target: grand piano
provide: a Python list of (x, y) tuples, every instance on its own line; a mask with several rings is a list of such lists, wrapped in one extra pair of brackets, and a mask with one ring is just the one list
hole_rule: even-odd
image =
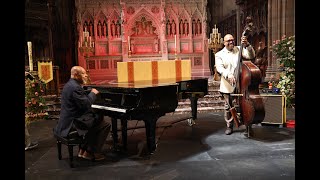
[(187, 78), (183, 78), (178, 81), (175, 79), (169, 79), (154, 81), (138, 81), (133, 83), (125, 82), (109, 81), (108, 83), (104, 83), (84, 85), (84, 90), (90, 90), (91, 88), (95, 88), (100, 92), (92, 107), (94, 109), (101, 112), (105, 116), (111, 117), (113, 142), (114, 148), (118, 147), (117, 120), (121, 120), (122, 142), (122, 147), (125, 151), (127, 148), (127, 121), (132, 120), (144, 120), (146, 131), (146, 137), (147, 147), (150, 154), (153, 154), (156, 148), (156, 144), (155, 140), (156, 134), (156, 123), (159, 118), (167, 113), (174, 112), (178, 105), (179, 99), (185, 99), (189, 98), (191, 102), (192, 115), (191, 117), (194, 121), (197, 117), (197, 103), (198, 99), (208, 94), (208, 79), (205, 77), (191, 77)]

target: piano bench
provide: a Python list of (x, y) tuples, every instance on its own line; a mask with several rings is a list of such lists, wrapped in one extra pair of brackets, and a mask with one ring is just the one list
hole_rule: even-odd
[(61, 148), (61, 144), (68, 146), (69, 160), (69, 164), (72, 169), (74, 167), (73, 162), (73, 146), (78, 146), (80, 149), (80, 145), (84, 143), (84, 137), (77, 134), (79, 133), (75, 130), (72, 130), (68, 135), (67, 137), (62, 137), (58, 135), (54, 134), (54, 136), (57, 140), (57, 141), (58, 159), (61, 160), (62, 158)]

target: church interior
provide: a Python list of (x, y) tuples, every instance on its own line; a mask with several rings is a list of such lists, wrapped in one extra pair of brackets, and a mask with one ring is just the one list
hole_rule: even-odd
[[(163, 136), (155, 154), (149, 159), (109, 155), (115, 161), (100, 164), (96, 162), (83, 162), (73, 159), (81, 171), (93, 166), (87, 174), (79, 173), (75, 177), (90, 177), (103, 178), (107, 172), (117, 179), (127, 179), (131, 176), (120, 175), (117, 169), (124, 170), (129, 169), (132, 175), (136, 175), (143, 171), (147, 174), (132, 179), (211, 179), (216, 176), (224, 179), (251, 178), (246, 174), (226, 164), (231, 162), (230, 156), (246, 164), (239, 169), (249, 173), (253, 168), (252, 179), (291, 179), (295, 177), (294, 153), (294, 128), (295, 88), (293, 83), (289, 86), (281, 84), (288, 75), (283, 74), (290, 69), (290, 77), (294, 80), (294, 64), (288, 68), (275, 49), (279, 43), (290, 41), (295, 35), (295, 0), (67, 0), (25, 0), (25, 46), (25, 71), (42, 80), (46, 87), (42, 91), (47, 110), (41, 112), (46, 117), (44, 122), (31, 122), (31, 134), (40, 141), (39, 149), (43, 148), (43, 152), (25, 151), (26, 177), (31, 178), (50, 179), (54, 170), (65, 179), (73, 173), (68, 168), (68, 157), (64, 163), (57, 160), (55, 138), (48, 140), (43, 138), (52, 136), (51, 131), (37, 131), (40, 127), (50, 130), (59, 118), (59, 104), (62, 87), (70, 78), (70, 70), (74, 65), (82, 66), (89, 75), (89, 85), (105, 85), (113, 87), (112, 82), (119, 82), (118, 88), (128, 87), (123, 82), (136, 82), (135, 88), (139, 88), (138, 80), (149, 81), (153, 85), (159, 83), (169, 83), (162, 79), (173, 78), (177, 81), (203, 79), (194, 85), (186, 83), (178, 86), (182, 91), (196, 85), (202, 87), (193, 91), (206, 91), (204, 92), (180, 93), (178, 105), (159, 119), (156, 125), (156, 136)], [(224, 48), (224, 36), (231, 33), (235, 40), (235, 44), (240, 46), (240, 39), (249, 22), (253, 25), (246, 37), (256, 52), (254, 59), (245, 59), (247, 66), (257, 68), (260, 80), (249, 85), (250, 93), (257, 93), (263, 96), (264, 116), (258, 123), (254, 123), (254, 142), (248, 143), (238, 133), (230, 139), (223, 134), (225, 126), (223, 119), (224, 102), (219, 92), (220, 78), (215, 67), (215, 54)], [(142, 154), (139, 144), (144, 125), (139, 121), (128, 121), (128, 140), (128, 149), (134, 149), (131, 155)], [(243, 161), (241, 154), (246, 154), (248, 148), (256, 148), (252, 156), (260, 158)], [(183, 121), (174, 118), (188, 117), (187, 127), (174, 127)], [(223, 150), (218, 148), (216, 142), (220, 143), (229, 154), (223, 155)], [(211, 165), (221, 171), (204, 170), (199, 171), (200, 167), (210, 169)], [(253, 167), (258, 163), (264, 165), (264, 170)], [(178, 145), (173, 144), (172, 137), (179, 138)], [(196, 143), (185, 139), (199, 140), (201, 148)], [(208, 142), (203, 142), (203, 137), (212, 137)], [(50, 165), (42, 158), (53, 159)], [(261, 150), (265, 147), (271, 149), (268, 153)], [(98, 168), (106, 166), (110, 169), (107, 171)], [(156, 108), (157, 104), (153, 102), (148, 105)], [(281, 149), (277, 152), (273, 148), (278, 145)], [(193, 161), (198, 168), (190, 167)], [(147, 139), (147, 149), (152, 148)], [(169, 147), (177, 151), (171, 154)], [(212, 135), (218, 132), (223, 137)], [(233, 142), (237, 147), (231, 145), (227, 142)], [(112, 141), (110, 136), (107, 148)], [(135, 132), (138, 136), (129, 136)], [(169, 96), (162, 99), (169, 101)], [(69, 152), (62, 152), (66, 157)], [(168, 126), (167, 134), (163, 133)], [(209, 173), (208, 177), (201, 172)], [(154, 167), (154, 172), (148, 171)], [(124, 141), (123, 135), (119, 140)], [(179, 162), (183, 167), (178, 168)], [(194, 134), (193, 138), (187, 134)], [(193, 126), (193, 130), (187, 129)], [(232, 152), (232, 148), (238, 149)]]
[[(79, 65), (89, 69), (91, 80), (114, 79), (117, 75), (117, 62), (173, 60), (178, 59), (183, 60), (187, 59), (191, 60), (192, 75), (198, 76), (209, 76), (213, 74), (214, 58), (214, 53), (222, 48), (219, 44), (221, 38), (228, 33), (233, 34), (237, 45), (245, 24), (246, 16), (251, 16), (255, 27), (248, 37), (255, 50), (262, 49), (257, 58), (250, 60), (262, 69), (263, 81), (268, 81), (279, 74), (279, 64), (273, 54), (270, 47), (284, 36), (289, 37), (295, 35), (295, 12), (294, 1), (241, 0), (228, 1), (216, 0), (205, 0), (181, 1), (161, 1), (157, 3), (152, 1), (119, 1), (115, 0), (101, 1), (75, 1), (27, 0), (25, 4), (25, 63), (26, 69), (30, 69), (27, 42), (32, 42), (32, 67), (37, 72), (37, 61), (52, 61), (54, 71), (58, 71), (53, 80), (63, 84), (67, 81), (70, 75), (69, 71), (73, 65)], [(215, 41), (213, 35), (215, 29), (217, 35)], [(218, 44), (213, 47), (214, 42)]]

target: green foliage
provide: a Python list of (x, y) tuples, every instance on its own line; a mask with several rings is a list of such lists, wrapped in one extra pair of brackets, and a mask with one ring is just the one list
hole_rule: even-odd
[(281, 40), (278, 40), (274, 42), (272, 47), (271, 48), (275, 55), (277, 59), (280, 63), (280, 67), (282, 70), (277, 86), (284, 95), (286, 95), (286, 100), (287, 107), (289, 107), (294, 106), (295, 102), (295, 36), (285, 37), (284, 35)]
[(33, 80), (26, 78), (25, 81), (25, 120), (27, 124), (34, 120), (46, 118), (48, 117), (48, 113), (46, 110), (47, 108), (45, 99), (43, 98), (45, 87), (45, 83), (41, 82), (38, 78), (34, 78)]

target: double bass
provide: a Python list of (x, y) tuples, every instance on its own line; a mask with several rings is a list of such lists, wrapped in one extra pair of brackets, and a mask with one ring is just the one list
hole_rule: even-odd
[[(265, 112), (263, 98), (259, 93), (259, 84), (261, 83), (262, 75), (261, 71), (255, 64), (250, 61), (242, 61), (242, 55), (243, 45), (241, 42), (239, 53), (238, 62), (238, 66), (235, 71), (236, 87), (234, 93), (230, 95), (236, 97), (234, 101), (233, 106), (231, 109), (231, 113), (234, 119), (235, 124), (237, 127), (241, 125), (245, 125), (247, 133), (250, 138), (250, 129), (252, 124), (257, 124), (262, 122), (265, 116)], [(251, 17), (246, 17), (246, 26), (243, 31), (242, 36), (247, 36), (252, 29), (253, 28), (252, 19)], [(237, 117), (239, 111), (240, 117)]]

